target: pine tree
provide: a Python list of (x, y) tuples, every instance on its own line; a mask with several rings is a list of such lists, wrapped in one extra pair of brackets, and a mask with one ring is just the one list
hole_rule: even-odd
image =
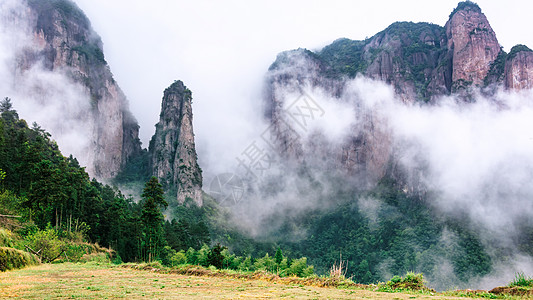
[(163, 223), (164, 218), (161, 210), (166, 208), (168, 205), (164, 198), (164, 193), (161, 185), (156, 177), (152, 177), (145, 185), (142, 196), (144, 200), (142, 207), (141, 220), (143, 222), (144, 244), (145, 252), (147, 256), (147, 260), (151, 262), (151, 261), (159, 258), (160, 251), (162, 250), (165, 245), (165, 240), (164, 236)]
[(275, 254), (274, 259), (276, 263), (277, 264), (279, 265), (282, 261), (283, 260), (283, 256), (282, 251), (280, 247), (279, 246)]

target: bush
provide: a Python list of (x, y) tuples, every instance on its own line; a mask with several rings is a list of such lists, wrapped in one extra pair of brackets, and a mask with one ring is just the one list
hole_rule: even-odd
[(50, 228), (45, 230), (39, 231), (26, 237), (27, 246), (31, 249), (34, 254), (39, 255), (40, 261), (47, 263), (51, 262), (56, 259), (67, 250), (67, 246), (65, 242), (61, 241), (57, 235), (57, 232), (53, 229)]
[(191, 247), (192, 248), (189, 248), (185, 254), (186, 255), (187, 263), (193, 265), (197, 265), (198, 263), (198, 252)]
[(171, 266), (175, 266), (182, 265), (187, 263), (187, 258), (186, 253), (182, 250), (180, 251), (175, 253), (170, 259), (170, 264)]
[(251, 271), (252, 269), (252, 260), (250, 256), (247, 256), (240, 264), (238, 268), (238, 270), (243, 271)]
[(409, 272), (403, 277), (397, 275), (395, 276), (385, 283), (380, 285), (379, 291), (388, 291), (388, 292), (392, 291), (413, 290), (422, 290), (428, 288), (424, 284), (423, 274), (420, 273), (416, 274), (412, 272)]
[(208, 257), (208, 256), (210, 252), (210, 248), (206, 245), (204, 244), (201, 249), (197, 251), (197, 264), (202, 266), (207, 267), (209, 266)]
[(275, 262), (274, 258), (270, 257), (267, 252), (263, 258), (258, 259), (254, 262), (253, 266), (256, 271), (261, 270), (273, 273), (276, 273), (277, 269), (277, 265)]
[(219, 269), (222, 269), (224, 260), (225, 258), (223, 253), (222, 253), (226, 248), (217, 243), (209, 252), (207, 256), (207, 263), (209, 266), (213, 266)]
[(509, 287), (533, 287), (533, 277), (528, 277), (523, 273), (520, 272), (515, 275), (515, 279), (509, 284)]
[(39, 262), (37, 258), (29, 253), (17, 249), (5, 247), (0, 247), (0, 271), (4, 271), (18, 268), (22, 268), (26, 266), (38, 264)]
[(13, 237), (13, 233), (9, 230), (2, 228), (0, 228), (0, 247), (13, 247), (14, 240)]
[(292, 275), (300, 277), (307, 277), (313, 274), (314, 270), (313, 266), (307, 266), (307, 258), (305, 257), (301, 257), (303, 258), (293, 260), (288, 270), (288, 275)]
[(98, 253), (84, 254), (79, 260), (79, 262), (84, 263), (93, 262), (106, 264), (104, 263), (110, 263), (111, 261), (108, 254), (106, 253), (100, 252)]

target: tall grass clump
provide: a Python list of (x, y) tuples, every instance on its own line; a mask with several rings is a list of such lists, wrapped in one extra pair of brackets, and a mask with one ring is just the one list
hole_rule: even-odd
[(533, 277), (529, 277), (524, 274), (525, 273), (520, 272), (516, 274), (514, 280), (509, 283), (509, 287), (533, 287)]

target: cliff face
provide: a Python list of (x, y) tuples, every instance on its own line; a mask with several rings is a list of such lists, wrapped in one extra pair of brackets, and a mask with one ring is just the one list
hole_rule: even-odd
[(393, 159), (392, 138), (389, 133), (386, 122), (379, 117), (379, 113), (372, 108), (366, 109), (361, 99), (352, 99), (354, 118), (359, 123), (351, 131), (351, 135), (337, 142), (338, 146), (315, 147), (321, 140), (316, 135), (311, 139), (294, 138), (295, 132), (287, 129), (286, 107), (295, 99), (286, 96), (296, 93), (302, 93), (306, 90), (318, 89), (340, 102), (345, 101), (343, 94), (347, 88), (348, 79), (361, 75), (385, 82), (394, 88), (397, 98), (409, 105), (417, 102), (432, 105), (444, 95), (457, 95), (458, 99), (469, 100), (472, 90), (492, 85), (513, 89), (529, 88), (533, 86), (533, 52), (526, 47), (514, 48), (509, 55), (502, 51), (488, 20), (476, 4), (468, 1), (459, 3), (444, 27), (432, 24), (404, 22), (395, 23), (369, 39), (362, 41), (339, 39), (316, 53), (303, 49), (288, 51), (280, 54), (267, 73), (266, 88), (267, 117), (271, 122), (279, 151), (308, 164), (313, 158), (330, 157), (329, 166), (333, 169), (342, 170), (347, 174), (364, 174), (372, 183), (382, 177), (390, 166)]
[[(114, 177), (124, 164), (141, 150), (138, 134), (138, 123), (129, 111), (127, 99), (115, 81), (104, 57), (101, 40), (91, 27), (90, 22), (79, 8), (69, 0), (28, 0), (26, 17), (29, 22), (32, 46), (26, 48), (17, 58), (17, 71), (21, 79), (31, 69), (38, 65), (44, 69), (53, 73), (62, 74), (82, 89), (82, 94), (86, 99), (88, 111), (79, 111), (79, 122), (90, 134), (88, 143), (82, 154), (74, 153), (83, 156), (82, 160), (88, 163), (87, 169), (90, 174), (99, 178), (106, 179)], [(52, 132), (56, 138), (62, 132)], [(42, 124), (46, 128), (53, 127), (48, 124)]]
[(495, 34), (485, 16), (477, 5), (465, 3), (461, 3), (459, 7), (454, 11), (446, 25), (446, 33), (448, 41), (447, 47), (449, 53), (452, 58), (452, 89), (453, 91), (470, 86), (470, 85), (479, 86), (483, 84), (492, 63), (498, 55), (501, 49)]
[(175, 81), (172, 85), (165, 90), (162, 102), (160, 120), (156, 125), (156, 131), (150, 142), (149, 150), (153, 175), (158, 177), (163, 186), (168, 190), (177, 192), (177, 202), (182, 203), (188, 198), (194, 200), (198, 205), (202, 205), (202, 195), (201, 191), (202, 183), (202, 173), (197, 161), (197, 156), (195, 148), (192, 118), (192, 94), (190, 90), (186, 88), (181, 81)]
[(508, 89), (518, 90), (525, 89), (529, 89), (533, 88), (533, 51), (525, 46), (520, 45), (514, 47), (506, 60), (504, 73), (505, 83), (505, 87)]

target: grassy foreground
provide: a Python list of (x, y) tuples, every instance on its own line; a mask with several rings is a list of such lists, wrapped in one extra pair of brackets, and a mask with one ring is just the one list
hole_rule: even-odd
[(106, 264), (92, 263), (82, 264), (63, 263), (59, 264), (46, 264), (0, 273), (0, 298), (39, 299), (72, 299), (76, 298), (89, 299), (111, 299), (116, 298), (137, 299), (141, 298), (152, 299), (275, 299), (283, 298), (290, 299), (468, 299), (440, 295), (434, 296), (417, 294), (387, 293), (358, 289), (324, 288), (291, 284), (285, 284), (260, 280), (248, 280), (228, 278), (192, 276), (186, 275), (154, 273), (148, 270), (138, 270)]

